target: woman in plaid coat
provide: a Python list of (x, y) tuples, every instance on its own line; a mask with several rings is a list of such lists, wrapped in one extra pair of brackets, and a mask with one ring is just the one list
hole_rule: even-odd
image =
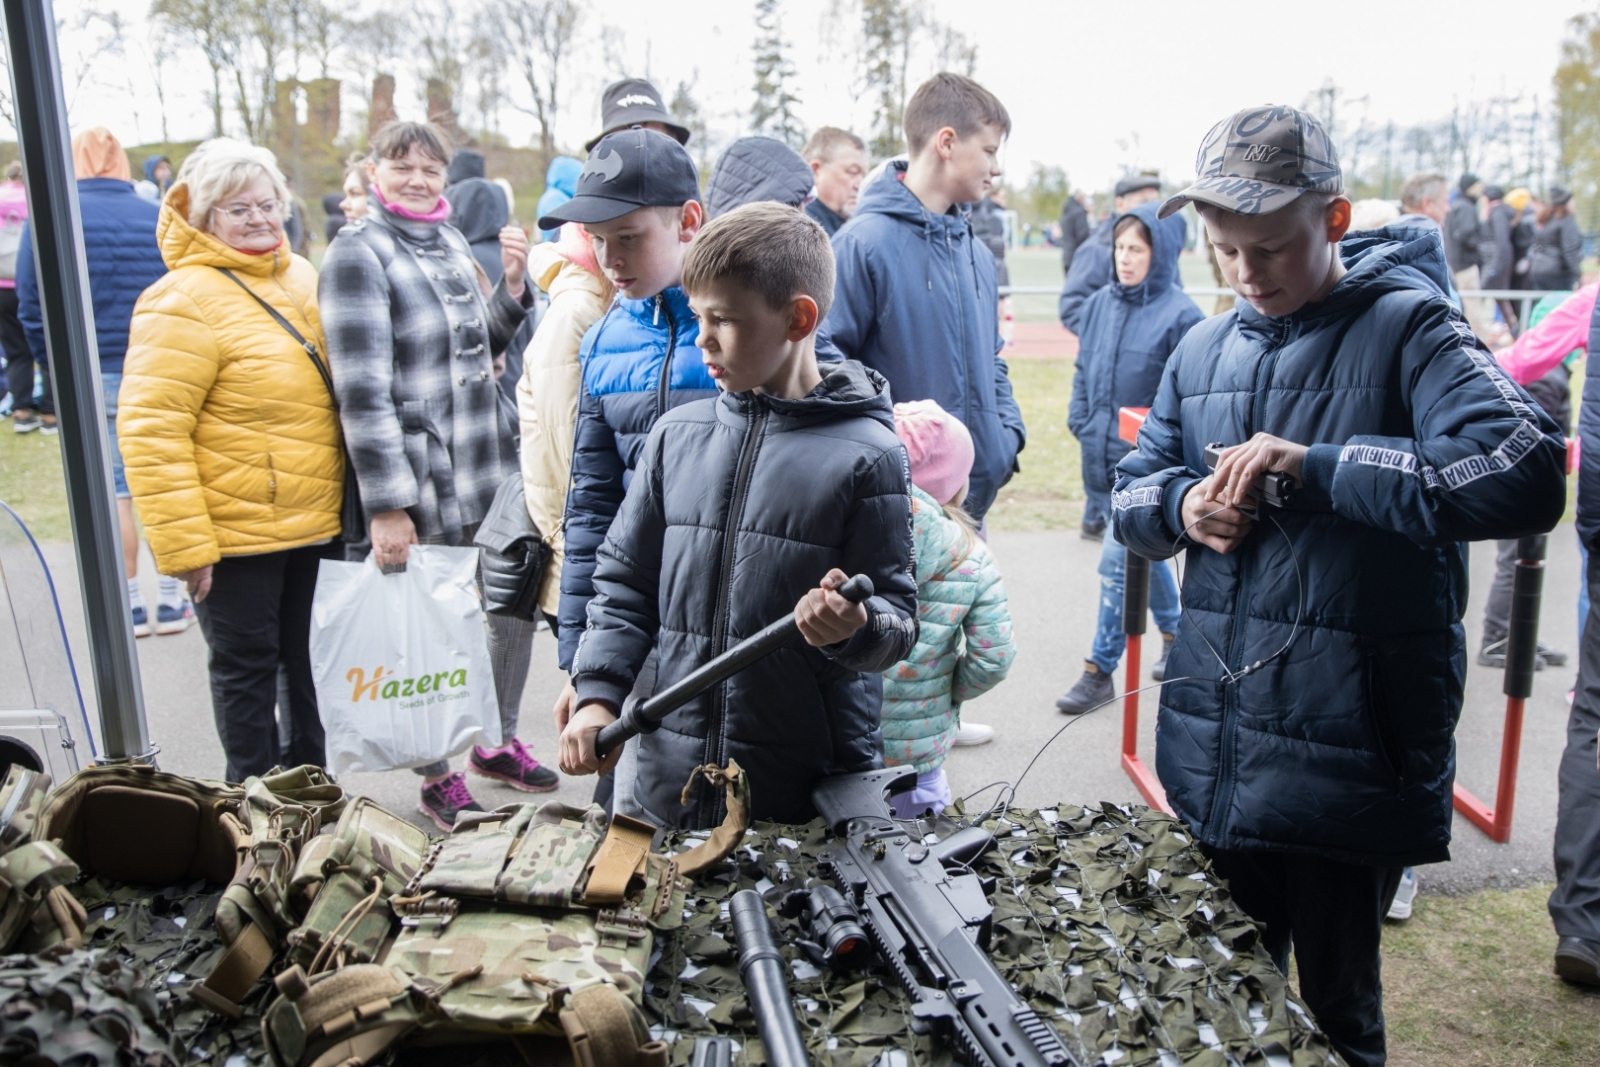
[[(405, 562), (411, 544), (469, 545), (501, 482), (518, 470), (514, 432), (499, 404), (494, 361), (528, 313), (533, 297), (526, 283), (527, 237), (513, 226), (501, 232), (505, 278), (491, 290), (464, 237), (447, 222), (451, 208), (442, 195), (451, 153), (444, 133), (430, 124), (394, 122), (375, 133), (366, 167), (371, 181), (368, 214), (345, 227), (330, 246), (322, 267), (319, 296), (344, 435), (365, 516), (365, 530), (346, 531), (352, 557), (364, 558), (369, 544), (376, 564), (387, 567)], [(522, 789), (540, 791), (556, 788), (558, 777), (531, 757), (515, 737), (518, 706), (528, 670), (533, 626), (510, 617), (490, 615), (490, 650), (501, 707), (503, 749), (473, 749), (467, 768)], [(478, 810), (462, 776), (443, 761), (423, 768), (422, 811), (447, 830), (460, 810)]]

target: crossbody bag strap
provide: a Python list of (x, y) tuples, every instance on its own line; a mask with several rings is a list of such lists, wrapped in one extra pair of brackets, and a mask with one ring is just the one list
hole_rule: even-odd
[(253, 290), (228, 268), (216, 267), (217, 270), (236, 284), (250, 296), (305, 350), (323, 381), (337, 411), (338, 400), (330, 374), (315, 344), (304, 337), (289, 320)]

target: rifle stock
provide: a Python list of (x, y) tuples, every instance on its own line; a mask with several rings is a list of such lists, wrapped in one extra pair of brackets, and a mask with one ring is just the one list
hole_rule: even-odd
[(968, 828), (953, 849), (928, 848), (892, 819), (884, 790), (902, 791), (914, 782), (915, 771), (899, 767), (825, 779), (813, 790), (813, 803), (841, 842), (820, 857), (820, 863), (860, 912), (863, 927), (914, 1003), (913, 1015), (950, 1041), (961, 1058), (974, 1067), (1081, 1067), (1054, 1029), (1025, 1004), (988, 957), (993, 912), (978, 877), (967, 864), (994, 844)]

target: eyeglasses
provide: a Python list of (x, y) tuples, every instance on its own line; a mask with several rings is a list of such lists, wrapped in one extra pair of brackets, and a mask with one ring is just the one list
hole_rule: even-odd
[(224, 214), (237, 223), (245, 222), (258, 212), (263, 219), (268, 221), (280, 218), (287, 207), (286, 201), (276, 200), (269, 200), (253, 205), (240, 204), (225, 207), (217, 206), (214, 211)]

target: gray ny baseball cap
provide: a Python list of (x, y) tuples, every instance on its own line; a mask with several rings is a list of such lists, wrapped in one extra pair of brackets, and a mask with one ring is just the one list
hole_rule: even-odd
[(1242, 110), (1214, 126), (1203, 141), (1196, 159), (1196, 182), (1164, 202), (1157, 215), (1165, 219), (1191, 200), (1206, 203), (1237, 214), (1253, 215), (1273, 213), (1308, 192), (1345, 193), (1336, 151), (1320, 120), (1304, 111), (1284, 106), (1265, 106)]

